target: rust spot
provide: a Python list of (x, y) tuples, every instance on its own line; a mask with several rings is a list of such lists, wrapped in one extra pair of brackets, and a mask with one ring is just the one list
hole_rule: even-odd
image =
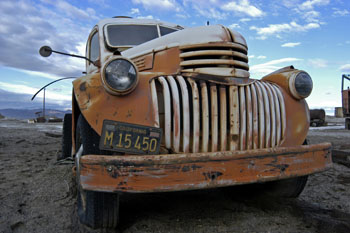
[(213, 181), (223, 174), (222, 172), (207, 172), (203, 173), (203, 174), (206, 180), (209, 180)]
[(267, 164), (265, 165), (271, 166), (278, 169), (282, 172), (283, 172), (290, 166), (287, 164)]
[(81, 83), (80, 88), (79, 86), (80, 91), (86, 91), (86, 82), (82, 82), (84, 83)]

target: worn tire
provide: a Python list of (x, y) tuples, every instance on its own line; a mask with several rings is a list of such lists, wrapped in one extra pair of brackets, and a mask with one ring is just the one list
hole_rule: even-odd
[(61, 153), (58, 153), (57, 156), (57, 160), (61, 160), (66, 158), (71, 157), (72, 145), (72, 114), (65, 114), (64, 116), (62, 132), (62, 144)]
[(305, 187), (306, 184), (308, 179), (308, 176), (301, 176), (303, 177), (299, 177), (282, 180), (275, 181), (271, 182), (267, 182), (264, 186), (264, 194), (268, 195), (269, 196), (279, 197), (290, 198), (295, 198), (299, 196)]
[[(270, 196), (280, 197), (291, 198), (295, 198), (299, 196), (304, 189), (306, 185), (308, 178), (308, 176), (300, 176), (302, 177), (298, 177), (281, 180), (276, 181), (268, 182), (264, 184), (264, 194), (266, 194)], [(304, 145), (309, 145), (309, 141), (306, 138), (303, 144)]]
[[(119, 195), (114, 193), (108, 193), (89, 191), (83, 190), (80, 185), (80, 181), (77, 179), (78, 188), (77, 207), (77, 211), (79, 218), (80, 222), (84, 224), (93, 228), (114, 228), (117, 226), (119, 219)], [(83, 151), (82, 156), (88, 154), (99, 154), (101, 153), (98, 147), (99, 139), (99, 135), (93, 130), (85, 119), (81, 114), (78, 119), (77, 127), (76, 132), (76, 142), (77, 148), (77, 152), (81, 144), (83, 145)]]

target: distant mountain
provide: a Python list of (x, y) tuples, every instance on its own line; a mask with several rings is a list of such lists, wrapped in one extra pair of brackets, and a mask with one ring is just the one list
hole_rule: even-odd
[[(32, 119), (37, 117), (38, 116), (34, 113), (40, 112), (41, 117), (42, 115), (42, 109), (0, 109), (0, 114), (6, 117), (6, 118), (25, 119)], [(66, 113), (71, 113), (71, 111), (66, 111), (50, 109), (46, 109), (45, 112), (45, 116), (48, 117), (52, 117), (63, 118)]]

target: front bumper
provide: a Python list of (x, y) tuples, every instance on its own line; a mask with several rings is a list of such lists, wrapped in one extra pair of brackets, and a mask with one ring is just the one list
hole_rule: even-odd
[(331, 151), (331, 143), (323, 143), (321, 144), (304, 146), (286, 147), (245, 151), (234, 151), (182, 154), (152, 155), (147, 155), (143, 156), (137, 155), (112, 156), (96, 155), (85, 155), (80, 158), (80, 168), (78, 174), (83, 189), (87, 190), (107, 192), (126, 192), (135, 193), (189, 190), (220, 187), (276, 180), (307, 175), (325, 170), (332, 166)]

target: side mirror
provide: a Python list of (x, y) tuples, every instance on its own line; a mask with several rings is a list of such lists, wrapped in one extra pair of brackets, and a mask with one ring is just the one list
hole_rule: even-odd
[(47, 57), (51, 55), (52, 54), (52, 50), (51, 47), (47, 46), (42, 46), (39, 51), (39, 54), (44, 57)]

